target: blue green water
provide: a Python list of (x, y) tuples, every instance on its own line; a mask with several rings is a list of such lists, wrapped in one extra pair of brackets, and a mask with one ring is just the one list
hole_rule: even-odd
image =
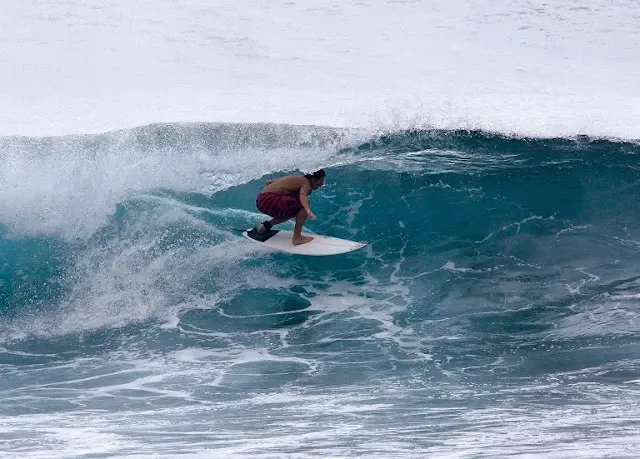
[[(335, 129), (276, 125), (183, 124), (158, 125), (98, 135), (45, 138), (0, 138), (2, 169), (0, 216), (0, 443), (4, 457), (134, 457), (222, 457), (231, 455), (253, 457), (497, 457), (511, 454), (552, 457), (633, 457), (640, 427), (640, 222), (640, 145), (636, 142), (583, 137), (544, 139), (517, 138), (476, 131), (401, 131), (376, 134)], [(262, 220), (253, 203), (266, 179), (319, 167), (327, 169), (326, 186), (312, 195), (312, 207), (319, 220), (308, 223), (307, 230), (370, 243), (365, 249), (336, 257), (301, 257), (261, 251), (229, 228), (251, 226)]]

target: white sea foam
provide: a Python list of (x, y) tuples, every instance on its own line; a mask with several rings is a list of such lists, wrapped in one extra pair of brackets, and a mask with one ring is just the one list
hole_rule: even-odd
[(583, 134), (640, 138), (640, 68), (637, 57), (640, 41), (635, 2), (561, 0), (543, 5), (529, 0), (487, 3), (479, 0), (352, 3), (330, 5), (320, 0), (300, 2), (159, 2), (152, 0), (129, 2), (71, 1), (62, 3), (48, 0), (40, 2), (4, 2), (0, 16), (0, 58), (4, 63), (0, 79), (0, 133), (37, 135), (103, 131), (163, 121), (212, 121), (273, 122), (372, 127), (403, 127), (421, 125), (445, 128), (473, 128), (542, 136)]

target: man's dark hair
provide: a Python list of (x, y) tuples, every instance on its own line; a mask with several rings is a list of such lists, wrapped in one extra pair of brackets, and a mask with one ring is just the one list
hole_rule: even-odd
[(319, 169), (321, 170), (316, 171), (311, 174), (305, 174), (304, 177), (310, 180), (313, 179), (319, 179), (325, 177), (326, 173), (325, 173), (324, 169)]

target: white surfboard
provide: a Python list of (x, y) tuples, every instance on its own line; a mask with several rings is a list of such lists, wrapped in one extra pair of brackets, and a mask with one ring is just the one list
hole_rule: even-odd
[(264, 242), (258, 241), (248, 236), (247, 231), (242, 232), (244, 237), (252, 242), (267, 248), (294, 254), (312, 256), (322, 256), (342, 254), (365, 247), (367, 243), (363, 243), (327, 236), (313, 234), (313, 241), (299, 245), (293, 245), (291, 241), (292, 237), (292, 231), (280, 230)]

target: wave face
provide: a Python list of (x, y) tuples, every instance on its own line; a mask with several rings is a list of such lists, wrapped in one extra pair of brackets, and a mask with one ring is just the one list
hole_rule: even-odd
[[(374, 135), (360, 131), (278, 125), (208, 124), (162, 124), (98, 135), (43, 138), (10, 137), (0, 138), (0, 386), (4, 395), (0, 409), (5, 454), (13, 457), (186, 456), (294, 457), (497, 457), (515, 454), (542, 457), (633, 457), (640, 443), (640, 316), (640, 179), (639, 144), (583, 137), (535, 139), (503, 136), (479, 131), (392, 131)], [(336, 257), (299, 257), (260, 251), (229, 228), (249, 227), (262, 220), (252, 203), (266, 178), (326, 167), (326, 186), (311, 197), (318, 220), (307, 225), (313, 232), (369, 242), (367, 249)]]

